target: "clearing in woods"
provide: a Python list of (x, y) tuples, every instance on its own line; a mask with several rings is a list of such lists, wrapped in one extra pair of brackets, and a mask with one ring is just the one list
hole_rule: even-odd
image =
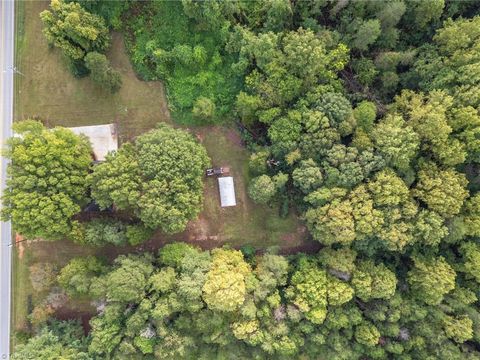
[[(33, 241), (23, 242), (21, 252), (18, 246), (15, 252), (13, 285), (14, 293), (13, 328), (18, 331), (29, 331), (28, 315), (34, 306), (43, 300), (46, 294), (35, 294), (29, 281), (29, 265), (38, 262), (52, 262), (59, 268), (76, 256), (95, 254), (111, 259), (121, 253), (138, 252), (157, 249), (167, 242), (176, 241), (185, 241), (196, 244), (204, 248), (212, 248), (228, 244), (237, 248), (248, 243), (259, 249), (277, 245), (285, 253), (300, 251), (312, 251), (318, 249), (318, 243), (307, 240), (305, 228), (295, 215), (291, 213), (285, 220), (279, 217), (278, 210), (253, 204), (246, 194), (246, 185), (248, 181), (248, 152), (242, 144), (238, 131), (234, 127), (212, 126), (188, 128), (205, 145), (214, 166), (229, 166), (235, 182), (237, 206), (230, 208), (220, 208), (216, 178), (206, 179), (204, 209), (197, 220), (190, 222), (186, 231), (170, 237), (157, 232), (152, 239), (137, 247), (106, 247), (99, 249), (76, 245), (69, 241), (48, 242), (44, 241)], [(39, 13), (48, 7), (49, 1), (17, 2), (17, 67), (24, 76), (17, 76), (16, 89), (15, 120), (30, 118), (39, 119), (49, 126), (82, 126), (115, 122), (118, 126), (121, 143), (125, 142), (154, 127), (157, 122), (171, 122), (164, 88), (162, 82), (145, 82), (138, 79), (132, 68), (120, 33), (113, 33), (112, 46), (108, 54), (113, 67), (121, 73), (123, 86), (117, 94), (109, 94), (97, 88), (89, 78), (77, 79), (72, 76), (58, 51), (49, 47), (43, 35)], [(81, 316), (84, 321), (94, 310), (86, 300), (77, 299), (56, 310), (60, 318)]]

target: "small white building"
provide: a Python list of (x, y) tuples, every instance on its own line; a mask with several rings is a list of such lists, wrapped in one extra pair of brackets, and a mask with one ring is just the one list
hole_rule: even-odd
[(89, 140), (91, 144), (95, 160), (100, 161), (104, 161), (107, 153), (119, 150), (118, 149), (118, 137), (116, 128), (116, 124), (107, 124), (103, 125), (98, 125), (77, 127), (73, 127), (69, 128), (72, 132), (78, 135), (81, 134), (85, 135)]
[(233, 177), (228, 176), (230, 177), (219, 177), (218, 180), (220, 196), (221, 207), (225, 207), (236, 206), (235, 191)]

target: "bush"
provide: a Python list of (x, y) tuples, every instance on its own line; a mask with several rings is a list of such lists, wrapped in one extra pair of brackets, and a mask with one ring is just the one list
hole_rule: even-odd
[(243, 245), (240, 249), (246, 261), (251, 264), (253, 263), (255, 259), (256, 251), (255, 247), (249, 244), (245, 245)]
[(121, 88), (122, 82), (120, 74), (111, 68), (108, 60), (105, 55), (95, 52), (89, 52), (85, 57), (85, 67), (90, 70), (92, 80), (106, 90), (110, 91), (111, 93), (115, 93)]
[(154, 232), (152, 229), (146, 227), (141, 224), (133, 224), (131, 225), (127, 225), (126, 230), (126, 236), (129, 244), (134, 246), (142, 243), (149, 239), (150, 239)]
[(195, 102), (193, 107), (192, 112), (195, 118), (202, 120), (208, 121), (212, 119), (215, 113), (215, 108), (216, 108), (215, 104), (211, 99), (204, 97), (199, 97)]
[(249, 165), (249, 170), (252, 175), (257, 176), (261, 175), (266, 174), (268, 170), (267, 165), (267, 161), (270, 155), (269, 151), (261, 151), (251, 154), (248, 165)]
[[(144, 80), (165, 80), (169, 101), (173, 119), (182, 124), (201, 124), (205, 122), (222, 122), (232, 117), (236, 93), (240, 90), (241, 82), (232, 69), (233, 55), (225, 53), (226, 38), (226, 26), (222, 30), (201, 24), (202, 20), (186, 16), (187, 1), (153, 1), (151, 2), (140, 2), (142, 11), (126, 19), (126, 29), (134, 37), (127, 43), (134, 67)], [(195, 8), (217, 7), (217, 2), (195, 2)], [(222, 16), (213, 16), (212, 20), (226, 23)]]
[(56, 277), (56, 273), (55, 266), (50, 263), (35, 263), (29, 267), (30, 276), (30, 280), (33, 288), (35, 292), (42, 292), (48, 290), (55, 283)]
[(126, 231), (126, 227), (121, 221), (110, 219), (95, 219), (85, 224), (85, 235), (83, 240), (84, 244), (86, 244), (98, 246), (102, 246), (108, 244), (120, 245), (124, 245), (127, 241)]
[(261, 204), (265, 204), (269, 202), (276, 193), (276, 189), (275, 184), (269, 176), (265, 175), (261, 175), (261, 176), (254, 178), (251, 182), (248, 188), (248, 193), (251, 199), (256, 203)]

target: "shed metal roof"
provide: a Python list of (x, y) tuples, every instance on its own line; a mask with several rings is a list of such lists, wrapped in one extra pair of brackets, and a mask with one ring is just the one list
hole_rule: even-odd
[(220, 198), (221, 206), (224, 207), (235, 206), (236, 204), (234, 184), (233, 177), (219, 177), (218, 180), (220, 194)]
[(68, 128), (76, 134), (84, 134), (90, 141), (94, 155), (96, 160), (100, 161), (104, 161), (106, 156), (108, 152), (115, 151), (118, 149), (118, 140), (116, 128), (115, 124), (107, 124), (103, 125), (99, 125), (76, 127)]

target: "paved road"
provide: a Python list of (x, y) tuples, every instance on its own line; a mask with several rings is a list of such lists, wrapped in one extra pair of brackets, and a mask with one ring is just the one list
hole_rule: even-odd
[[(3, 146), (4, 142), (11, 134), (11, 126), (13, 119), (13, 98), (14, 56), (14, 0), (0, 0), (0, 108), (0, 117), (1, 123), (0, 132), (0, 140)], [(11, 226), (10, 222), (1, 222), (0, 225), (0, 334), (0, 359), (9, 359), (10, 351), (11, 295), (11, 275), (12, 239)], [(2, 157), (0, 164), (0, 174), (1, 180), (0, 191), (3, 193), (5, 186), (7, 159)]]

